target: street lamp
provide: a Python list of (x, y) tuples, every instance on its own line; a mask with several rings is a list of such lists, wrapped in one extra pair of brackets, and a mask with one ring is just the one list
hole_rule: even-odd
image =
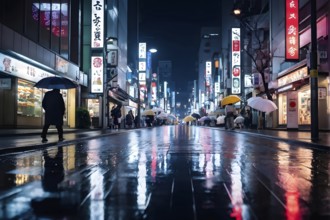
[(241, 9), (237, 8), (234, 8), (233, 11), (234, 15), (240, 15), (241, 13)]
[(155, 53), (157, 52), (157, 49), (153, 48), (152, 48), (148, 50), (150, 51), (148, 52)]

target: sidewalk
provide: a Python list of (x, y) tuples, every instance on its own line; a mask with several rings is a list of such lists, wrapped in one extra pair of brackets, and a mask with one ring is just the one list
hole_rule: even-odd
[(311, 131), (299, 131), (268, 129), (259, 130), (253, 129), (236, 129), (236, 131), (244, 133), (248, 133), (256, 135), (260, 135), (265, 136), (270, 138), (274, 138), (278, 140), (282, 140), (291, 143), (298, 143), (311, 146), (312, 147), (318, 147), (328, 149), (330, 150), (330, 133), (325, 131), (319, 131), (319, 140), (314, 142), (311, 139)]
[[(41, 129), (0, 129), (0, 154), (9, 153), (42, 148), (57, 145), (57, 146), (71, 144), (81, 141), (95, 138), (96, 137), (105, 136), (123, 132), (130, 131), (125, 129), (121, 129), (117, 131), (109, 129), (64, 129), (64, 134), (65, 142), (58, 142), (57, 129), (49, 129), (47, 138), (50, 140), (46, 143), (41, 143), (41, 136), (40, 138)], [(290, 143), (294, 143), (303, 144), (310, 147), (317, 147), (326, 149), (330, 149), (330, 132), (319, 132), (319, 141), (312, 143), (310, 131), (297, 131), (275, 130), (271, 130), (267, 129), (263, 130), (249, 129), (237, 129), (233, 132), (246, 133), (253, 135), (259, 135), (265, 137), (284, 141)], [(213, 129), (223, 130), (225, 128), (211, 127)]]

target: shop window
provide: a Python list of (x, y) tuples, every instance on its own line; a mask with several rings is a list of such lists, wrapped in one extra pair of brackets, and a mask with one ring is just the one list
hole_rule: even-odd
[(305, 90), (303, 88), (298, 94), (298, 103), (299, 111), (298, 115), (299, 121), (298, 120), (299, 125), (307, 125), (311, 123), (311, 114), (310, 104), (311, 106), (310, 97), (310, 91), (307, 87)]
[(99, 117), (99, 110), (100, 106), (99, 101), (98, 99), (88, 99), (88, 110), (90, 114), (90, 117)]
[(61, 38), (60, 43), (60, 52), (61, 56), (67, 59), (68, 59), (69, 49), (69, 23), (69, 9), (68, 11), (69, 5), (69, 1), (67, 0), (62, 0), (62, 3), (60, 9), (60, 15), (59, 13), (61, 25), (59, 27), (60, 29), (59, 34)]
[(18, 80), (18, 85), (17, 98), (18, 102), (17, 107), (17, 114), (23, 116), (38, 117), (42, 117), (42, 105), (41, 107), (42, 99), (42, 92), (41, 90), (34, 87), (34, 83), (30, 83), (22, 80)]
[(286, 94), (280, 94), (279, 97), (279, 107), (278, 105), (279, 109), (279, 124), (282, 125), (287, 124), (287, 98)]
[(33, 0), (26, 0), (25, 3), (26, 3), (25, 10), (26, 17), (25, 22), (25, 35), (30, 39), (35, 42), (38, 42), (38, 29), (39, 31), (38, 24), (37, 20), (38, 21), (40, 16), (38, 8), (40, 7), (40, 4), (37, 2)]

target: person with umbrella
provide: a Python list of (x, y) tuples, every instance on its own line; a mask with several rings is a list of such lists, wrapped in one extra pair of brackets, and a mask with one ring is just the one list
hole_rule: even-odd
[(234, 104), (227, 104), (225, 107), (225, 117), (226, 115), (225, 122), (225, 129), (229, 129), (233, 130), (235, 129), (234, 124), (235, 109), (233, 105)]
[(65, 106), (64, 101), (59, 89), (53, 89), (53, 90), (46, 92), (42, 102), (42, 106), (45, 111), (45, 122), (42, 131), (42, 142), (44, 143), (48, 141), (46, 137), (50, 125), (55, 125), (57, 129), (59, 141), (63, 141), (64, 140), (63, 135), (63, 118), (65, 111)]

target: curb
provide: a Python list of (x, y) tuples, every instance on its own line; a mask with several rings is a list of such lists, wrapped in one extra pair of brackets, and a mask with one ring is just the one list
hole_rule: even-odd
[[(19, 147), (11, 147), (0, 149), (0, 155), (10, 154), (21, 153), (25, 151), (31, 151), (40, 150), (44, 148), (52, 147), (57, 146), (63, 146), (72, 144), (76, 144), (76, 143), (81, 141), (95, 139), (93, 138), (103, 137), (116, 134), (124, 133), (126, 131), (124, 130), (120, 130), (120, 131), (113, 133), (109, 133), (99, 134), (94, 136), (86, 137), (82, 137), (78, 139), (66, 140), (62, 142), (53, 142), (43, 143), (25, 146)], [(32, 134), (30, 133), (29, 133), (30, 135)]]

